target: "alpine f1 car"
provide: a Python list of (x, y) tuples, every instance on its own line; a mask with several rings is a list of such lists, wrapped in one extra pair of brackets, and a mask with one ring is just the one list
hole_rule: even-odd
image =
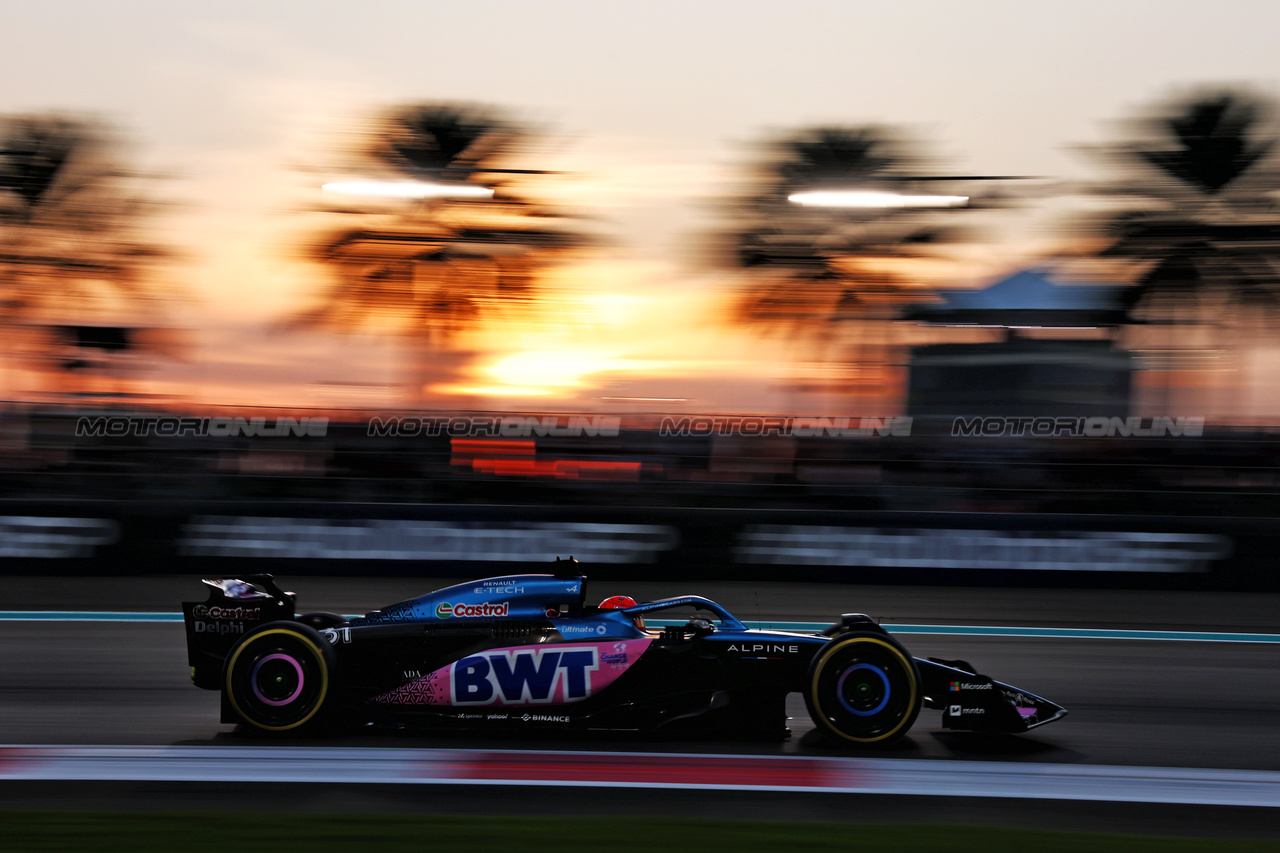
[[(203, 581), (211, 588), (207, 601), (183, 603), (192, 681), (198, 687), (221, 691), (222, 721), (269, 733), (311, 732), (347, 723), (478, 731), (539, 729), (701, 735), (720, 738), (781, 739), (788, 735), (785, 701), (789, 693), (801, 692), (817, 729), (845, 744), (883, 744), (905, 735), (923, 708), (941, 710), (944, 728), (1019, 734), (1063, 717), (1067, 711), (1048, 700), (982, 675), (964, 661), (913, 658), (895, 638), (865, 614), (846, 613), (824, 631), (812, 633), (751, 629), (711, 599), (690, 595), (642, 603), (620, 595), (589, 606), (576, 561), (557, 561), (555, 573), (499, 577), (455, 585), (354, 618), (327, 613), (295, 614), (295, 594), (283, 591), (269, 574)], [(682, 611), (692, 614), (654, 630), (644, 622)]]

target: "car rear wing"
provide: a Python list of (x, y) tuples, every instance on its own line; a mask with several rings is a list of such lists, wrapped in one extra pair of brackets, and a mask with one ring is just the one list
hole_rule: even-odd
[(280, 620), (293, 620), (295, 613), (295, 594), (281, 589), (269, 573), (233, 578), (201, 581), (209, 587), (209, 596), (204, 602), (182, 602), (192, 684), (207, 689), (219, 689), (224, 661), (231, 649), (242, 636), (258, 624)]

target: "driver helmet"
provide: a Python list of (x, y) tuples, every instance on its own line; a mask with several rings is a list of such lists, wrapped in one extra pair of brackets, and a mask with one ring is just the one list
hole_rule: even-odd
[[(624, 609), (637, 606), (638, 602), (634, 598), (624, 595), (614, 595), (605, 599), (600, 603), (599, 608), (603, 610), (608, 609)], [(642, 631), (646, 630), (644, 621), (642, 616), (636, 616), (633, 621), (636, 627)]]

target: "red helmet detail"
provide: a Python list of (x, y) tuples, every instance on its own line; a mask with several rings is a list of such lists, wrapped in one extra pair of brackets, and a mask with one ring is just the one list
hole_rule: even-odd
[(616, 595), (607, 598), (599, 604), (600, 609), (623, 609), (633, 607), (637, 605), (637, 601), (629, 596), (621, 595)]

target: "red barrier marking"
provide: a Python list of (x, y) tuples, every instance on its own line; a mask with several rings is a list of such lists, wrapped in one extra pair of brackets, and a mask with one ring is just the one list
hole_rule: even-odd
[(622, 783), (641, 785), (685, 785), (810, 788), (849, 787), (857, 781), (857, 774), (844, 764), (816, 759), (789, 758), (777, 759), (734, 757), (593, 754), (475, 753), (471, 760), (453, 765), (460, 778), (479, 780)]
[(0, 777), (11, 775), (17, 775), (41, 764), (46, 755), (42, 750), (27, 748), (0, 748)]

